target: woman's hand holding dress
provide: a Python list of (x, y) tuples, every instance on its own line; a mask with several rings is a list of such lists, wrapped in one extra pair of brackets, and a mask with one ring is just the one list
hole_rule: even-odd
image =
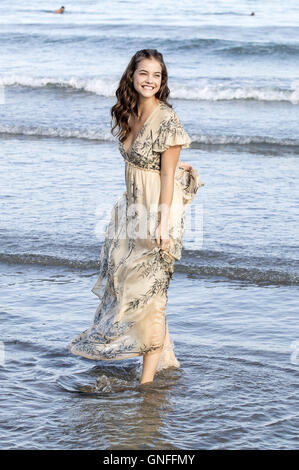
[(169, 242), (170, 244), (169, 237), (169, 230), (168, 223), (164, 222), (163, 225), (160, 221), (156, 230), (156, 240), (159, 247), (163, 250), (169, 250)]
[(191, 171), (193, 169), (192, 165), (184, 162), (181, 162), (180, 160), (179, 165), (181, 167), (182, 167), (188, 171)]

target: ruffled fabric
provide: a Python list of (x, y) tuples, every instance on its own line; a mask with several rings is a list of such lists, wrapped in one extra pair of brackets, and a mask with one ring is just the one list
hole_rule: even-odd
[(154, 152), (162, 153), (167, 149), (172, 146), (180, 145), (184, 148), (188, 148), (191, 144), (191, 140), (187, 133), (181, 124), (179, 119), (173, 109), (169, 114), (168, 119), (163, 120), (160, 124), (158, 133), (157, 137), (154, 142), (152, 148)]
[(179, 368), (180, 367), (180, 363), (177, 359), (174, 352), (174, 344), (173, 340), (170, 339), (170, 344), (162, 350), (159, 361), (156, 371), (160, 371), (164, 369), (167, 369), (171, 367), (175, 368)]
[(204, 185), (197, 170), (193, 168), (191, 171), (185, 169), (178, 166), (176, 170), (175, 177), (175, 181), (177, 181), (183, 193), (183, 201), (185, 205), (189, 204), (193, 199), (199, 188)]

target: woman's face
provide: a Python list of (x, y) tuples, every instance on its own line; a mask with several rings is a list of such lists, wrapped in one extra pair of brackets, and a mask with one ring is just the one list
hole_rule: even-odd
[(162, 69), (160, 64), (157, 60), (153, 59), (144, 59), (139, 62), (136, 70), (133, 75), (133, 81), (134, 87), (138, 94), (146, 98), (153, 96), (159, 91), (161, 85), (162, 73)]

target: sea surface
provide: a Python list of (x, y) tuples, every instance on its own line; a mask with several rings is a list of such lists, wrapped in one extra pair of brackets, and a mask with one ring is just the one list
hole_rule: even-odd
[[(147, 2), (74, 0), (66, 4), (63, 16), (51, 12), (62, 5), (42, 0), (26, 2), (2, 0), (0, 6), (0, 175), (0, 289), (0, 367), (1, 395), (0, 448), (12, 449), (298, 449), (299, 285), (298, 215), (299, 187), (299, 6), (297, 0), (225, 1), (168, 0)], [(91, 291), (99, 271), (98, 261), (104, 230), (113, 205), (125, 190), (124, 163), (110, 130), (110, 108), (114, 103), (116, 86), (133, 53), (142, 48), (156, 48), (163, 54), (169, 73), (170, 101), (193, 142), (191, 148), (182, 152), (181, 159), (194, 165), (204, 183), (186, 213), (186, 230), (182, 259), (176, 263), (168, 294), (167, 315), (170, 332), (181, 367), (157, 372), (153, 383), (139, 387), (142, 357), (121, 361), (92, 361), (72, 355), (66, 347), (71, 339), (90, 325), (99, 300)]]

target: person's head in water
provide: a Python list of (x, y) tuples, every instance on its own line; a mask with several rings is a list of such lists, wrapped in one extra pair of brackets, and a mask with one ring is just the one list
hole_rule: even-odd
[(157, 99), (164, 102), (170, 106), (167, 101), (170, 91), (167, 84), (168, 78), (167, 68), (164, 62), (163, 55), (155, 49), (144, 49), (136, 52), (131, 59), (120, 80), (119, 85), (116, 91), (117, 103), (111, 108), (112, 124), (111, 132), (114, 134), (114, 129), (118, 127), (117, 135), (121, 140), (125, 140), (130, 131), (128, 123), (130, 114), (138, 115), (138, 103), (140, 99)]
[(55, 10), (53, 13), (62, 14), (64, 13), (65, 7), (63, 6), (61, 6), (60, 9)]

